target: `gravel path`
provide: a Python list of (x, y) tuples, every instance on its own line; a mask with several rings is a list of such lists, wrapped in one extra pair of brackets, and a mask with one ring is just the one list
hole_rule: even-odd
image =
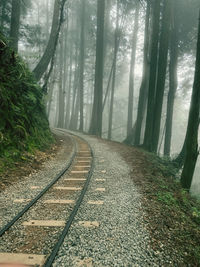
[[(149, 245), (149, 236), (147, 231), (144, 226), (143, 219), (143, 212), (140, 200), (140, 196), (129, 175), (130, 169), (126, 162), (122, 159), (118, 153), (112, 151), (104, 144), (96, 138), (81, 135), (90, 143), (94, 151), (95, 159), (95, 168), (94, 174), (91, 179), (91, 182), (83, 202), (78, 212), (67, 236), (53, 266), (55, 267), (60, 266), (122, 266), (163, 266), (162, 259), (152, 251)], [(81, 222), (83, 221), (90, 221), (98, 223), (93, 227), (85, 227)], [(88, 201), (103, 201), (103, 205), (89, 205)], [(105, 188), (104, 192), (95, 191), (96, 188)], [(96, 179), (105, 179), (105, 181), (96, 181)]]

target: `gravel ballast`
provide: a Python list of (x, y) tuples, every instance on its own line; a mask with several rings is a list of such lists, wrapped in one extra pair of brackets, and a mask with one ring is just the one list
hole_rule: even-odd
[[(93, 149), (95, 160), (95, 165), (94, 172), (88, 190), (80, 207), (74, 221), (54, 263), (53, 267), (60, 266), (161, 266), (164, 262), (170, 264), (170, 259), (166, 254), (164, 258), (157, 254), (150, 248), (149, 235), (143, 223), (143, 212), (140, 200), (140, 195), (129, 176), (130, 168), (117, 152), (110, 151), (109, 147), (100, 140), (96, 138), (80, 135), (90, 143)], [(95, 221), (99, 223), (99, 227), (84, 227), (79, 223), (83, 221)], [(86, 202), (91, 201), (104, 201), (104, 205), (90, 205)], [(94, 190), (97, 188), (105, 188), (105, 191), (100, 192)], [(105, 181), (96, 181), (96, 179), (105, 179)]]
[[(71, 267), (88, 266), (88, 267), (97, 266), (103, 267), (110, 266), (164, 266), (172, 264), (170, 256), (153, 250), (150, 245), (150, 237), (144, 222), (145, 215), (141, 203), (141, 196), (130, 175), (131, 171), (131, 167), (112, 147), (107, 145), (106, 141), (94, 137), (79, 135), (88, 141), (92, 148), (94, 153), (94, 171), (86, 194), (62, 246), (61, 247), (53, 265), (54, 267), (61, 266)], [(14, 199), (29, 198), (34, 197), (40, 190), (30, 190), (30, 186), (38, 185), (42, 187), (46, 186), (54, 177), (58, 173), (63, 169), (69, 160), (72, 153), (72, 148), (66, 134), (62, 131), (56, 130), (56, 133), (64, 140), (63, 145), (56, 158), (45, 163), (43, 169), (14, 185), (10, 186), (0, 194), (1, 207), (0, 214), (0, 227), (4, 225), (27, 203), (19, 204), (13, 204)], [(57, 231), (56, 228), (50, 240), (46, 240), (45, 246), (50, 247), (46, 250), (40, 250), (39, 245), (40, 241), (35, 240), (34, 243), (36, 253), (49, 254), (51, 248), (57, 237)], [(3, 249), (0, 241), (0, 249), (4, 251), (12, 250), (12, 240), (10, 239)], [(70, 204), (64, 211), (60, 206), (61, 216), (59, 218), (64, 219), (66, 214), (71, 208)], [(27, 242), (24, 252), (31, 253), (31, 247)], [(100, 205), (93, 204), (89, 204), (88, 201), (103, 201)], [(15, 227), (20, 235), (21, 227)], [(22, 239), (18, 239), (19, 246)], [(32, 215), (36, 211), (33, 208)], [(55, 216), (50, 219), (57, 219)], [(36, 212), (34, 217), (37, 218)]]

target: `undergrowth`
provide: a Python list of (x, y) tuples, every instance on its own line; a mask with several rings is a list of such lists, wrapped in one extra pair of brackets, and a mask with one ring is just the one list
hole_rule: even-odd
[[(167, 226), (173, 234), (172, 240), (177, 247), (179, 247), (180, 252), (185, 259), (185, 261), (193, 264), (190, 266), (200, 266), (200, 244), (199, 240), (200, 234), (200, 201), (194, 197), (192, 197), (188, 191), (184, 190), (181, 186), (177, 168), (173, 164), (170, 159), (166, 158), (161, 158), (151, 153), (145, 152), (148, 158), (149, 162), (151, 162), (150, 166), (151, 174), (150, 182), (149, 186), (153, 189), (146, 189), (152, 192), (150, 198), (154, 198), (154, 205), (159, 205), (160, 212), (164, 218), (163, 221)], [(187, 247), (183, 249), (188, 252), (181, 251), (184, 243), (187, 243)]]
[(0, 173), (5, 166), (11, 165), (14, 160), (25, 159), (24, 153), (25, 151), (33, 153), (35, 149), (43, 149), (49, 145), (53, 140), (45, 113), (42, 90), (35, 80), (32, 74), (26, 65), (16, 52), (14, 52), (8, 45), (7, 41), (4, 36), (0, 32)]

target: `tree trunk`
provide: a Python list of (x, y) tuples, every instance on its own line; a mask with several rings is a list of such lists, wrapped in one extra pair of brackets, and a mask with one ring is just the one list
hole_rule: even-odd
[(89, 133), (99, 136), (101, 136), (102, 132), (102, 107), (103, 85), (103, 56), (104, 34), (104, 18), (105, 4), (105, 0), (98, 0), (97, 5), (97, 32), (96, 49), (96, 53), (95, 74), (95, 79), (94, 94), (94, 98), (92, 116), (91, 124)]
[(156, 88), (156, 92), (153, 119), (154, 117), (153, 124), (152, 145), (152, 151), (157, 152), (160, 133), (160, 128), (162, 112), (163, 99), (165, 86), (166, 72), (167, 66), (167, 62), (169, 43), (169, 38), (171, 10), (171, 1), (173, 0), (167, 0), (164, 2), (164, 6), (162, 20), (162, 24), (160, 38), (159, 49), (158, 68), (157, 79)]
[(200, 110), (200, 86), (199, 82), (200, 74), (200, 17), (199, 19), (198, 39), (197, 44), (197, 52), (196, 59), (195, 74), (192, 95), (190, 109), (187, 129), (186, 138), (186, 152), (184, 165), (181, 177), (181, 183), (184, 188), (188, 190), (190, 189), (194, 172), (197, 159), (199, 153), (198, 150), (198, 130), (199, 126)]
[(133, 141), (134, 145), (139, 145), (140, 143), (141, 136), (142, 124), (144, 118), (145, 110), (147, 99), (147, 92), (149, 77), (149, 65), (148, 61), (149, 47), (149, 32), (150, 16), (150, 12), (151, 6), (149, 1), (147, 1), (147, 5), (145, 23), (145, 27), (144, 46), (143, 67), (142, 81), (141, 85), (140, 90), (138, 105), (137, 117), (136, 122), (135, 137)]
[(18, 48), (19, 32), (20, 22), (21, 0), (12, 0), (12, 5), (11, 18), (10, 35), (11, 43), (11, 47), (17, 52), (18, 52)]
[(146, 122), (145, 131), (144, 142), (144, 146), (148, 151), (152, 151), (152, 143), (153, 121), (153, 113), (155, 101), (155, 90), (157, 73), (157, 69), (158, 49), (159, 29), (160, 19), (160, 0), (154, 0), (153, 9), (153, 25), (151, 41), (151, 46), (150, 67), (150, 75), (149, 79), (148, 98), (147, 111)]
[(177, 76), (178, 56), (178, 28), (177, 13), (178, 11), (176, 6), (174, 2), (173, 4), (173, 9), (172, 7), (173, 16), (171, 24), (171, 30), (170, 49), (170, 53), (169, 74), (169, 89), (167, 105), (166, 126), (165, 138), (164, 149), (164, 155), (166, 156), (170, 156), (171, 144), (172, 129), (173, 115), (174, 104), (175, 96), (177, 88)]
[(78, 47), (76, 48), (75, 65), (76, 67), (74, 71), (73, 86), (73, 91), (72, 102), (71, 115), (69, 127), (70, 129), (74, 129), (74, 120), (76, 105), (76, 101), (78, 93), (77, 94), (78, 88), (79, 73), (78, 58)]
[(55, 85), (56, 75), (57, 71), (55, 67), (53, 74), (51, 78), (51, 83), (49, 85), (48, 96), (49, 102), (48, 100), (47, 114), (48, 119), (50, 115), (52, 101), (53, 93)]
[(128, 106), (128, 110), (127, 129), (127, 137), (128, 137), (131, 131), (133, 122), (133, 111), (134, 93), (134, 84), (135, 60), (136, 55), (137, 39), (138, 30), (139, 14), (139, 2), (136, 2), (135, 14), (134, 25), (133, 34), (132, 45), (131, 60), (130, 64), (129, 83), (129, 89)]
[(51, 60), (54, 55), (56, 48), (58, 40), (60, 29), (63, 19), (63, 13), (64, 7), (66, 0), (55, 0), (54, 7), (53, 19), (52, 24), (51, 31), (48, 43), (44, 53), (42, 57), (37, 65), (33, 71), (34, 74), (37, 81), (39, 81), (47, 69), (49, 64)]
[(84, 123), (83, 111), (84, 107), (84, 74), (85, 56), (85, 12), (86, 0), (82, 0), (81, 3), (81, 24), (80, 49), (80, 78), (79, 82), (80, 98), (80, 123), (79, 130), (82, 131), (83, 131)]
[(110, 108), (109, 113), (108, 130), (108, 139), (111, 140), (112, 136), (112, 130), (113, 118), (113, 114), (114, 96), (115, 88), (116, 70), (117, 58), (119, 43), (119, 0), (117, 0), (117, 14), (116, 21), (115, 36), (114, 51), (113, 68), (112, 84), (111, 93)]
[(71, 104), (71, 95), (72, 79), (72, 70), (73, 56), (72, 52), (73, 54), (72, 41), (70, 44), (70, 50), (69, 48), (70, 55), (69, 72), (69, 76), (68, 89), (66, 101), (66, 106), (65, 125), (65, 129), (68, 129), (69, 125), (70, 116)]
[(59, 104), (58, 123), (58, 128), (64, 128), (64, 104), (65, 106), (64, 99), (64, 95), (63, 78), (63, 54), (64, 56), (63, 42), (64, 38), (63, 37), (63, 30), (61, 35), (60, 42), (60, 57), (59, 64), (60, 62), (59, 71)]

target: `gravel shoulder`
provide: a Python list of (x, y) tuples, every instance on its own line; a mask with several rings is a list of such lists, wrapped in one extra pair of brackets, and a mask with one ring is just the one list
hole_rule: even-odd
[[(117, 150), (110, 143), (94, 137), (80, 135), (90, 143), (94, 152), (95, 158), (95, 164), (94, 173), (91, 179), (90, 185), (73, 223), (53, 266), (134, 266), (163, 266), (172, 264), (170, 255), (163, 253), (158, 253), (152, 249), (150, 240), (151, 238), (147, 229), (144, 219), (146, 215), (142, 206), (141, 195), (138, 190), (131, 177), (132, 166), (127, 163)], [(84, 226), (83, 222), (97, 222), (98, 226), (90, 227)], [(89, 205), (87, 201), (103, 201), (103, 205)], [(98, 192), (95, 188), (104, 188), (106, 191)]]

